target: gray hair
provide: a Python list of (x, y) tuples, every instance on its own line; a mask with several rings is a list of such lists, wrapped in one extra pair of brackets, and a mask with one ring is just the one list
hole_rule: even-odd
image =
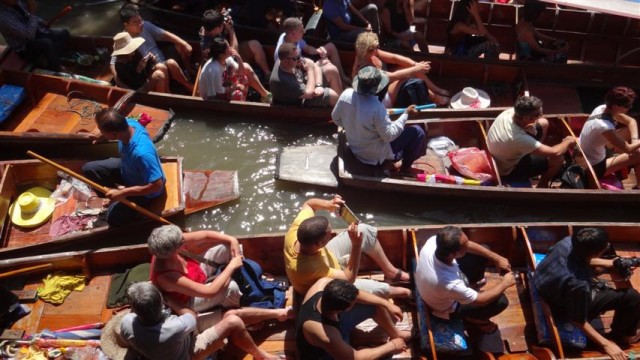
[(181, 245), (183, 234), (181, 229), (175, 225), (164, 225), (155, 229), (154, 229), (149, 237), (147, 242), (149, 250), (153, 255), (159, 258), (167, 258)]
[(160, 290), (150, 282), (137, 282), (128, 287), (127, 293), (132, 310), (139, 318), (144, 325), (149, 326), (158, 324), (164, 316), (163, 311), (163, 299)]

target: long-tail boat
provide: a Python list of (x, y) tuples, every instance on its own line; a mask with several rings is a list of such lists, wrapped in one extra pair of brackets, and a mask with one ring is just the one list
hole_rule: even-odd
[[(506, 310), (492, 320), (499, 324), (499, 330), (490, 344), (492, 351), (487, 351), (487, 342), (475, 343), (474, 336), (467, 338), (470, 351), (464, 356), (460, 354), (444, 354), (431, 344), (434, 328), (420, 297), (416, 298), (416, 306), (406, 302), (396, 301), (406, 314), (403, 326), (412, 326), (418, 335), (408, 350), (393, 359), (511, 359), (604, 359), (604, 355), (592, 346), (576, 351), (567, 351), (559, 355), (553, 344), (539, 344), (527, 277), (529, 250), (544, 251), (548, 246), (584, 226), (601, 226), (608, 231), (613, 248), (622, 256), (640, 256), (640, 246), (636, 238), (640, 235), (639, 224), (585, 223), (540, 223), (524, 224), (502, 223), (459, 225), (471, 240), (487, 246), (509, 260), (517, 280), (516, 284), (505, 292), (511, 305)], [(32, 335), (47, 329), (53, 331), (64, 328), (108, 322), (114, 310), (106, 307), (109, 290), (113, 282), (112, 275), (151, 260), (146, 245), (132, 245), (94, 250), (74, 251), (0, 260), (0, 277), (5, 278), (5, 286), (24, 295), (37, 289), (47, 274), (60, 271), (66, 274), (83, 274), (86, 278), (84, 290), (71, 292), (62, 305), (52, 305), (32, 296), (22, 304), (30, 310), (29, 314), (12, 325), (11, 330), (23, 331)], [(396, 227), (379, 229), (378, 236), (381, 245), (393, 264), (411, 272), (422, 245), (444, 225), (424, 225), (412, 228)], [(258, 262), (266, 273), (278, 280), (286, 279), (282, 254), (284, 234), (264, 234), (238, 237), (245, 256)], [(263, 327), (251, 333), (258, 345), (269, 352), (295, 358), (295, 324), (291, 321)], [(378, 328), (370, 332), (359, 330), (351, 336), (353, 341), (363, 346), (372, 346), (386, 341)], [(360, 274), (378, 279), (382, 277), (372, 260), (364, 255), (360, 268)], [(250, 358), (241, 350), (231, 346), (218, 354), (218, 359)], [(486, 274), (488, 288), (498, 281), (498, 271), (489, 265)], [(627, 281), (616, 281), (616, 286), (640, 286), (640, 275), (636, 273)], [(603, 326), (599, 329), (607, 330), (611, 320), (611, 313), (607, 312), (601, 318)], [(640, 344), (633, 344), (627, 351), (640, 351)]]
[[(79, 208), (100, 208), (100, 204), (91, 205), (89, 200), (78, 191), (72, 191), (67, 200), (56, 207), (50, 219), (40, 226), (33, 228), (24, 228), (13, 224), (9, 212), (10, 204), (16, 201), (19, 195), (30, 188), (40, 186), (54, 191), (60, 182), (60, 178), (56, 168), (38, 160), (18, 160), (0, 162), (1, 171), (0, 188), (0, 260), (12, 257), (48, 253), (65, 249), (79, 249), (130, 243), (142, 243), (151, 229), (157, 222), (143, 218), (134, 220), (130, 225), (119, 227), (111, 227), (99, 222), (92, 228), (82, 227), (77, 231), (62, 234), (50, 231), (54, 222), (66, 216), (73, 216)], [(166, 179), (166, 194), (160, 197), (149, 206), (149, 211), (164, 217), (175, 218), (231, 201), (239, 197), (237, 171), (209, 170), (183, 170), (182, 157), (162, 157), (162, 165)], [(80, 174), (82, 165), (88, 160), (66, 160), (57, 162), (67, 169)]]
[(173, 111), (164, 107), (150, 106), (143, 102), (129, 102), (130, 97), (136, 94), (132, 91), (62, 78), (8, 70), (1, 70), (0, 75), (0, 88), (4, 85), (23, 88), (23, 99), (0, 124), (0, 146), (19, 146), (23, 147), (53, 145), (91, 144), (92, 140), (89, 135), (96, 129), (94, 114), (102, 108), (116, 106), (124, 116), (143, 117), (151, 121), (145, 126), (154, 142), (159, 141), (168, 129), (173, 119)]
[[(623, 189), (611, 190), (600, 189), (600, 183), (596, 181), (588, 181), (584, 189), (562, 188), (560, 181), (555, 181), (550, 188), (535, 188), (536, 181), (530, 184), (505, 184), (497, 175), (495, 162), (487, 149), (486, 136), (492, 119), (439, 119), (408, 122), (423, 127), (427, 133), (427, 141), (444, 135), (452, 140), (454, 144), (461, 148), (475, 147), (486, 152), (490, 168), (488, 175), (494, 180), (488, 182), (463, 183), (463, 179), (443, 157), (438, 156), (434, 151), (428, 150), (426, 155), (416, 161), (414, 167), (419, 168), (427, 174), (424, 181), (420, 181), (414, 176), (390, 176), (384, 172), (381, 166), (365, 165), (356, 158), (347, 146), (345, 133), (340, 133), (338, 146), (332, 145), (286, 148), (280, 153), (275, 179), (333, 187), (340, 185), (371, 190), (380, 190), (426, 196), (453, 196), (471, 199), (512, 200), (523, 200), (535, 202), (583, 202), (632, 203), (640, 200), (640, 191), (632, 189), (636, 184), (637, 175), (630, 171), (621, 182)], [(558, 143), (567, 136), (579, 133), (586, 116), (582, 115), (548, 116), (550, 123), (546, 144), (551, 146)], [(593, 173), (587, 169), (585, 177), (593, 179)], [(575, 151), (581, 151), (577, 146)]]

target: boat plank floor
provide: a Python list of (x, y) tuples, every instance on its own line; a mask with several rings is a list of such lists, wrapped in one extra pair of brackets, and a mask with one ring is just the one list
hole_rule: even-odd
[[(501, 337), (508, 348), (507, 350), (512, 353), (526, 352), (528, 349), (525, 333), (526, 327), (526, 322), (520, 298), (522, 293), (528, 291), (522, 287), (522, 281), (518, 281), (515, 286), (510, 287), (504, 292), (509, 302), (507, 309), (494, 318), (493, 321), (500, 325), (499, 328)], [(493, 272), (486, 272), (488, 283), (487, 289), (499, 284), (500, 278), (498, 274)]]

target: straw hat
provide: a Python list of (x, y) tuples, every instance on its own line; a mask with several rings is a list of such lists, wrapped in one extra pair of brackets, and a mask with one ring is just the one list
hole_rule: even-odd
[(455, 109), (468, 108), (486, 108), (490, 106), (491, 101), (489, 95), (484, 91), (480, 89), (476, 89), (471, 87), (466, 87), (460, 92), (459, 92), (452, 97), (451, 100), (450, 106)]
[(140, 37), (132, 38), (130, 34), (126, 32), (122, 32), (115, 35), (113, 39), (114, 41), (114, 50), (112, 54), (113, 56), (122, 55), (126, 55), (130, 54), (139, 48), (141, 44), (146, 40)]
[(100, 340), (103, 353), (110, 359), (115, 360), (136, 359), (138, 355), (137, 351), (130, 347), (126, 340), (122, 338), (120, 334), (121, 330), (120, 326), (124, 316), (130, 313), (130, 309), (126, 309), (111, 318), (103, 328)]
[(50, 198), (51, 193), (48, 189), (41, 187), (33, 187), (22, 193), (14, 203), (9, 207), (9, 213), (12, 221), (15, 225), (23, 227), (35, 227), (40, 225), (49, 220), (55, 208), (55, 199)]
[(352, 83), (352, 87), (359, 93), (365, 95), (376, 95), (387, 86), (389, 82), (389, 78), (387, 74), (373, 66), (366, 66), (359, 70)]

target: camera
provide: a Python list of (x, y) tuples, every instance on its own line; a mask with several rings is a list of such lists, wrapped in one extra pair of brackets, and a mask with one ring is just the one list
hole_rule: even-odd
[(630, 278), (633, 273), (633, 269), (640, 266), (640, 258), (636, 257), (629, 257), (627, 258), (623, 257), (619, 257), (614, 259), (613, 263), (614, 267), (619, 274), (626, 279)]
[(224, 22), (229, 22), (231, 19), (231, 9), (223, 9), (221, 12), (222, 16), (223, 14)]

